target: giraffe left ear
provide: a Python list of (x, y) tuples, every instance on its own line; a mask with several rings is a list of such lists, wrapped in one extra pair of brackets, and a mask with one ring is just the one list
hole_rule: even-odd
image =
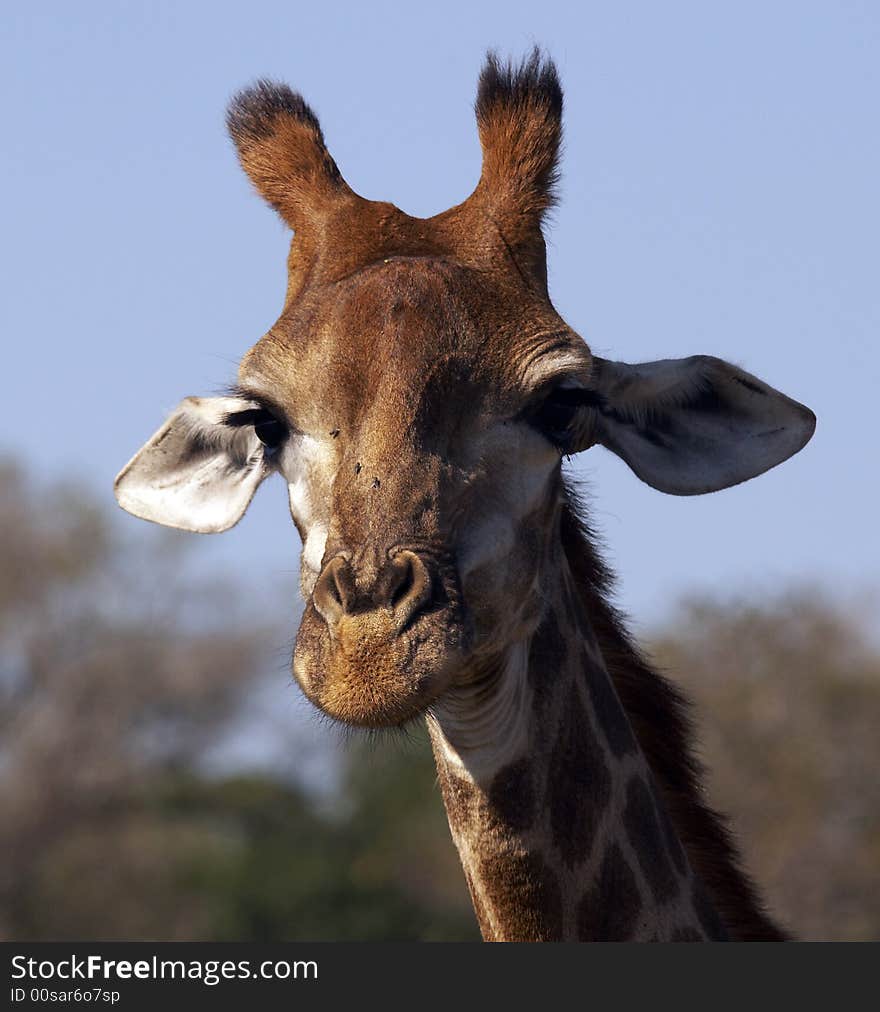
[(115, 480), (114, 493), (120, 506), (137, 517), (178, 529), (201, 533), (215, 533), (227, 530), (240, 520), (261, 482), (275, 469), (272, 454), (258, 434), (259, 426), (273, 423), (262, 417), (267, 414), (257, 402), (237, 397), (188, 398), (183, 401), (164, 424), (121, 471)]
[(727, 488), (761, 474), (792, 456), (805, 446), (814, 432), (816, 421), (813, 411), (731, 364), (707, 355), (677, 360), (666, 360), (633, 365), (594, 358), (592, 438), (622, 458), (641, 479), (660, 491), (678, 495), (695, 495)]

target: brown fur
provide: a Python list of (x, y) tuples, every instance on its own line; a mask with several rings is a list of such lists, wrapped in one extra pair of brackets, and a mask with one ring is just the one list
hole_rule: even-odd
[[(552, 739), (538, 742), (546, 776), (539, 785), (525, 756), (499, 771), (484, 797), (439, 766), (452, 832), (481, 823), (491, 844), (465, 869), (482, 929), (488, 938), (506, 921), (507, 936), (538, 939), (562, 936), (564, 901), (561, 879), (581, 871), (612, 805), (612, 776), (594, 732), (594, 720), (618, 761), (631, 756), (633, 731), (661, 793), (639, 779), (626, 812), (632, 851), (650, 862), (649, 883), (660, 898), (689, 880), (670, 818), (711, 901), (698, 897), (708, 937), (723, 935), (712, 906), (735, 938), (783, 938), (763, 912), (721, 820), (704, 804), (684, 703), (676, 690), (643, 661), (607, 600), (609, 579), (570, 498), (563, 503), (559, 529), (558, 458), (548, 468), (547, 499), (520, 523), (504, 571), (463, 588), (456, 565), (469, 531), (507, 480), (497, 458), (475, 457), (470, 446), (486, 416), (522, 427), (550, 380), (529, 381), (534, 366), (565, 353), (567, 374), (591, 375), (590, 351), (556, 313), (547, 295), (542, 219), (552, 201), (561, 133), (562, 95), (554, 67), (535, 53), (518, 69), (489, 58), (480, 81), (476, 110), (483, 155), (482, 176), (473, 194), (460, 205), (426, 220), (409, 217), (391, 204), (364, 200), (350, 189), (327, 151), (318, 121), (302, 98), (284, 86), (262, 82), (234, 100), (228, 122), (242, 165), (257, 189), (293, 228), (286, 304), (280, 320), (241, 363), (240, 383), (247, 396), (266, 404), (289, 429), (329, 438), (322, 452), (333, 465), (311, 465), (311, 498), (323, 508), (327, 534), (321, 577), (334, 559), (344, 559), (344, 598), (373, 601), (388, 559), (403, 548), (418, 554), (430, 576), (433, 597), (403, 631), (379, 608), (351, 607), (329, 632), (325, 614), (339, 588), (337, 578), (320, 583), (307, 605), (297, 641), (295, 672), (306, 693), (326, 712), (346, 722), (371, 725), (402, 723), (465, 683), (477, 709), (490, 698), (495, 672), (484, 663), (538, 630), (532, 645), (545, 671), (552, 670), (562, 636), (598, 645), (632, 728), (631, 732), (609, 685), (574, 686), (562, 714), (550, 686), (533, 683), (538, 721), (557, 721)], [(614, 918), (588, 903), (578, 915), (582, 932), (627, 935), (635, 923), (634, 873), (620, 853), (608, 852), (590, 896), (622, 895), (631, 904)], [(550, 615), (533, 585), (536, 576), (562, 566), (564, 555), (577, 585), (578, 605)], [(549, 805), (550, 833), (560, 866), (523, 844), (543, 805)], [(552, 445), (534, 432), (521, 443), (536, 460), (552, 454)], [(682, 936), (695, 934), (695, 923), (681, 926)]]
[(631, 639), (609, 600), (612, 578), (593, 545), (594, 539), (571, 492), (562, 519), (562, 536), (565, 553), (582, 596), (583, 608), (597, 635), (603, 657), (644, 754), (660, 786), (669, 811), (695, 871), (704, 882), (731, 936), (742, 941), (783, 941), (788, 936), (768, 917), (747, 874), (742, 870), (737, 849), (722, 817), (705, 802), (702, 784), (703, 769), (694, 753), (690, 705), (672, 683), (651, 668)]
[(627, 941), (632, 935), (641, 905), (635, 878), (618, 845), (614, 843), (604, 856), (597, 881), (584, 896), (578, 908), (578, 932), (581, 939), (603, 938), (609, 941)]

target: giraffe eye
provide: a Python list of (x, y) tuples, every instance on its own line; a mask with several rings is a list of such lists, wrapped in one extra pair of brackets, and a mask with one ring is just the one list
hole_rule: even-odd
[(574, 388), (557, 387), (548, 394), (530, 417), (530, 423), (553, 444), (562, 449), (566, 447), (572, 434), (572, 429), (578, 414), (584, 403), (585, 390)]
[(254, 431), (261, 443), (269, 449), (275, 449), (283, 442), (287, 435), (286, 426), (267, 412), (262, 412), (263, 417), (254, 422)]
[(276, 418), (272, 413), (264, 408), (250, 408), (245, 410), (232, 413), (226, 416), (226, 424), (239, 428), (246, 426), (252, 426), (257, 437), (267, 449), (276, 449), (284, 440), (288, 434), (287, 426)]

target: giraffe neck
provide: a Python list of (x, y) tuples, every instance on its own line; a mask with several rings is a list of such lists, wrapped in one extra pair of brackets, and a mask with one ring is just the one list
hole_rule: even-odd
[(483, 937), (490, 940), (698, 940), (726, 937), (720, 919), (691, 867), (613, 685), (594, 636), (579, 611), (576, 596), (565, 586), (533, 635), (478, 672), (435, 707), (427, 719), (452, 836), (458, 848)]

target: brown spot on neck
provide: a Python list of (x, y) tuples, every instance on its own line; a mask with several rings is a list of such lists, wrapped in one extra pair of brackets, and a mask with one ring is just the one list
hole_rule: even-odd
[(654, 794), (641, 778), (632, 778), (626, 790), (626, 806), (623, 813), (623, 820), (630, 844), (640, 863), (642, 873), (657, 901), (661, 903), (671, 900), (677, 896), (679, 889), (679, 880), (674, 871), (663, 839)]
[(703, 801), (702, 768), (694, 753), (688, 703), (673, 685), (651, 668), (634, 644), (609, 599), (612, 583), (611, 575), (594, 547), (594, 538), (575, 495), (568, 488), (560, 522), (562, 546), (582, 614), (588, 616), (606, 666), (669, 815), (676, 835), (720, 920), (734, 940), (781, 941), (788, 937), (767, 915), (752, 881), (740, 866), (740, 855), (721, 818)]
[(610, 800), (612, 781), (604, 754), (598, 743), (576, 686), (572, 684), (565, 699), (561, 726), (557, 729), (548, 770), (547, 794), (552, 840), (567, 867), (573, 868), (583, 862), (589, 855), (598, 831), (600, 821)]
[(620, 847), (615, 842), (606, 853), (596, 880), (584, 895), (578, 907), (578, 934), (581, 941), (627, 941), (632, 939), (642, 907), (642, 902), (634, 873), (624, 857)]
[[(570, 577), (531, 639), (523, 688), (517, 708), (498, 709), (506, 722), (483, 740), (510, 741), (510, 725), (515, 723), (523, 751), (505, 757), (490, 776), (484, 764), (476, 780), (436, 726), (432, 732), (443, 794), (454, 838), (461, 855), (485, 938), (693, 937), (723, 939), (730, 933), (712, 892), (699, 879), (713, 868), (711, 857), (694, 848), (693, 824), (683, 847), (679, 829), (682, 812), (709, 820), (708, 842), (720, 829), (701, 802), (677, 696), (646, 666), (639, 667), (640, 687), (627, 663), (637, 657), (625, 638), (614, 616), (598, 588), (605, 589), (603, 572), (583, 534), (576, 546), (571, 543), (573, 515), (569, 506), (563, 510), (562, 533)], [(673, 756), (662, 749), (667, 720), (682, 755)], [(578, 588), (574, 600), (585, 613), (575, 622), (565, 590)], [(597, 636), (584, 637), (580, 628), (595, 615)], [(734, 883), (741, 874), (733, 864), (724, 870)], [(773, 937), (774, 928), (767, 920), (763, 937)], [(471, 694), (473, 705), (482, 705), (478, 694)]]
[(488, 792), (487, 804), (490, 813), (515, 832), (522, 832), (532, 827), (537, 815), (537, 804), (530, 762), (524, 758), (510, 764), (497, 773), (492, 782)]

